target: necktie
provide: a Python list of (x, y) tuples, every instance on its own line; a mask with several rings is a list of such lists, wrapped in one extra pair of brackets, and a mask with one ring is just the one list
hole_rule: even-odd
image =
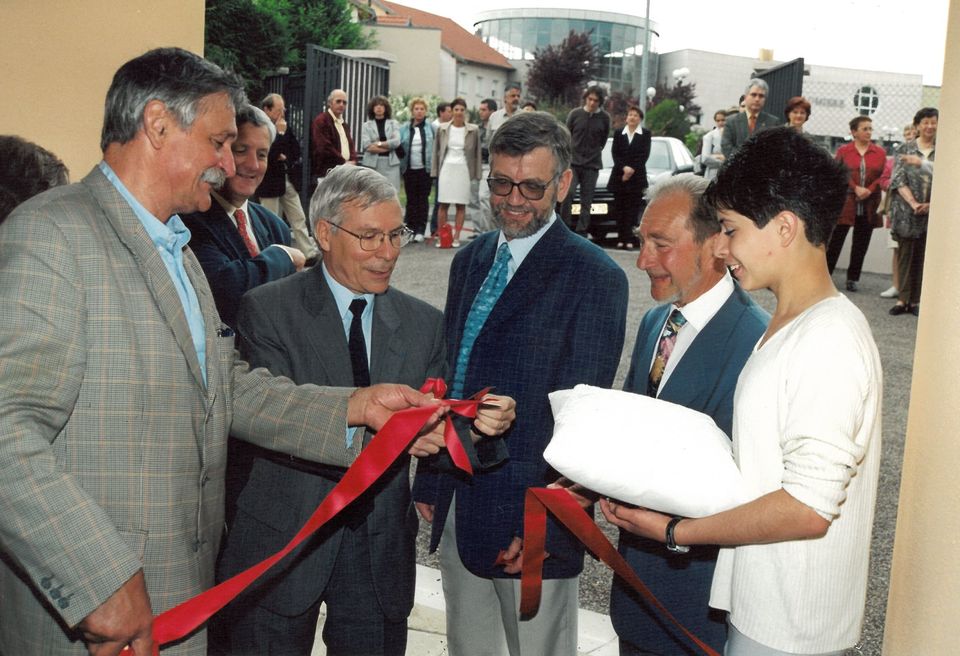
[(503, 243), (498, 249), (494, 263), (479, 290), (473, 302), (466, 321), (457, 357), (451, 390), (450, 398), (461, 398), (464, 391), (465, 376), (472, 348), (486, 320), (496, 303), (507, 283), (507, 269), (511, 256), (507, 243)]
[(247, 219), (244, 212), (240, 208), (236, 208), (234, 215), (237, 223), (238, 230), (245, 245), (251, 257), (255, 257), (259, 254), (259, 250), (256, 244), (251, 237), (248, 231), (248, 227)]
[(648, 396), (656, 397), (667, 363), (672, 353), (680, 328), (687, 322), (679, 308), (675, 308), (670, 315), (658, 344), (657, 351), (648, 379)]
[(359, 387), (366, 387), (370, 385), (370, 377), (368, 365), (366, 347), (362, 326), (361, 316), (368, 302), (362, 298), (352, 300), (349, 308), (353, 316), (352, 322), (350, 327), (348, 343), (351, 363), (353, 372), (354, 386)]
[(748, 116), (748, 129), (750, 134), (753, 134), (756, 126), (757, 116)]

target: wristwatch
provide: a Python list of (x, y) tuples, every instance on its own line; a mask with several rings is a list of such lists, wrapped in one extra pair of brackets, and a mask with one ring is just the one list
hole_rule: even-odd
[(665, 540), (667, 549), (672, 552), (679, 553), (687, 553), (690, 551), (690, 547), (677, 545), (675, 540), (674, 533), (676, 525), (684, 518), (682, 517), (673, 517), (667, 524), (665, 532)]

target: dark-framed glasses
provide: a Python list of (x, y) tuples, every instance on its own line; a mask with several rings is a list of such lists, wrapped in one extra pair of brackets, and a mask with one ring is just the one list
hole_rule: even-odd
[(355, 233), (339, 225), (328, 221), (332, 227), (333, 227), (355, 237), (359, 240), (361, 249), (365, 251), (377, 251), (387, 239), (391, 246), (398, 249), (408, 244), (412, 239), (414, 232), (407, 226), (403, 225), (389, 232), (371, 230), (363, 233)]
[(512, 192), (514, 187), (518, 188), (521, 195), (528, 200), (539, 200), (543, 198), (547, 188), (558, 178), (553, 178), (548, 183), (543, 183), (533, 180), (524, 180), (520, 182), (515, 182), (507, 178), (497, 177), (488, 177), (486, 181), (491, 192), (492, 193), (499, 196), (509, 196)]

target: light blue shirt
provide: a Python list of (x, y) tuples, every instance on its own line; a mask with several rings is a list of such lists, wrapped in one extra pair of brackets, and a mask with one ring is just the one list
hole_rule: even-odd
[(183, 262), (183, 252), (192, 234), (175, 213), (165, 223), (153, 215), (135, 198), (105, 161), (101, 161), (98, 166), (102, 172), (127, 202), (153, 242), (167, 269), (180, 299), (187, 320), (205, 384), (207, 379), (206, 371), (205, 323), (195, 290), (185, 270)]
[(508, 264), (507, 281), (509, 282), (520, 266), (525, 258), (538, 242), (556, 219), (556, 215), (554, 211), (551, 215), (546, 224), (533, 234), (526, 237), (511, 239), (508, 242), (501, 229), (498, 240), (497, 251), (502, 243), (507, 243), (511, 253), (511, 259)]
[[(368, 366), (371, 362), (372, 317), (375, 300), (375, 294), (356, 294), (335, 280), (330, 274), (323, 261), (321, 261), (322, 272), (335, 300), (341, 318), (345, 336), (349, 342), (349, 334), (353, 319), (353, 315), (349, 308), (352, 301), (358, 298), (366, 299), (367, 303), (361, 316), (361, 323), (366, 350)], [(348, 427), (346, 433), (346, 443), (347, 449), (351, 447), (357, 427)]]

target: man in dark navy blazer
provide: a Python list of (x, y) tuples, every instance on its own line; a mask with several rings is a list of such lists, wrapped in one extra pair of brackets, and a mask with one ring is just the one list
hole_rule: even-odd
[(235, 327), (237, 307), (244, 293), (256, 286), (291, 274), (303, 268), (306, 258), (301, 251), (291, 246), (291, 231), (281, 219), (261, 205), (248, 201), (262, 181), (266, 171), (269, 150), (276, 133), (273, 123), (261, 109), (248, 105), (238, 109), (236, 119), (238, 135), (231, 147), (236, 164), (236, 174), (226, 179), (219, 192), (212, 192), (213, 202), (208, 210), (183, 216), (182, 220), (191, 232), (190, 247), (197, 256), (210, 285), (220, 317), (228, 326)]
[[(649, 274), (652, 297), (663, 304), (648, 311), (642, 318), (624, 390), (659, 398), (708, 414), (729, 437), (732, 431), (733, 396), (740, 371), (766, 328), (769, 317), (734, 281), (721, 260), (714, 256), (714, 244), (720, 228), (715, 212), (701, 201), (708, 182), (691, 174), (669, 177), (651, 189), (639, 230), (640, 248), (637, 266)], [(717, 547), (694, 547), (686, 554), (670, 552), (663, 545), (621, 531), (619, 550), (649, 588), (687, 628), (720, 652), (727, 636), (723, 613), (708, 608), (708, 599), (717, 552)], [(644, 654), (693, 654), (688, 640), (617, 577), (611, 595), (611, 619), (619, 637), (621, 656)], [(651, 385), (651, 373), (668, 316), (678, 308), (685, 319), (657, 386)]]
[[(456, 255), (451, 268), (445, 314), (448, 365), (453, 389), (467, 396), (488, 385), (516, 400), (516, 422), (502, 437), (509, 456), (502, 465), (476, 473), (471, 479), (425, 467), (418, 470), (413, 493), (419, 511), (432, 525), (431, 550), (440, 547), (440, 563), (446, 603), (449, 656), (495, 653), (557, 655), (577, 653), (577, 583), (584, 549), (568, 532), (554, 524), (549, 527), (546, 548), (550, 555), (544, 565), (544, 601), (534, 619), (519, 621), (517, 606), (523, 538), (523, 507), (526, 488), (547, 485), (557, 478), (542, 456), (551, 438), (554, 424), (547, 394), (583, 383), (609, 388), (616, 373), (624, 338), (628, 288), (625, 273), (601, 249), (573, 233), (554, 214), (555, 203), (565, 197), (571, 182), (569, 131), (548, 113), (517, 113), (497, 130), (489, 145), (491, 203), (498, 230), (482, 234)], [(509, 253), (505, 286), (486, 317), (468, 354), (460, 352), (471, 310), (486, 279), (493, 276), (505, 251)], [(495, 563), (503, 549), (503, 564)]]

